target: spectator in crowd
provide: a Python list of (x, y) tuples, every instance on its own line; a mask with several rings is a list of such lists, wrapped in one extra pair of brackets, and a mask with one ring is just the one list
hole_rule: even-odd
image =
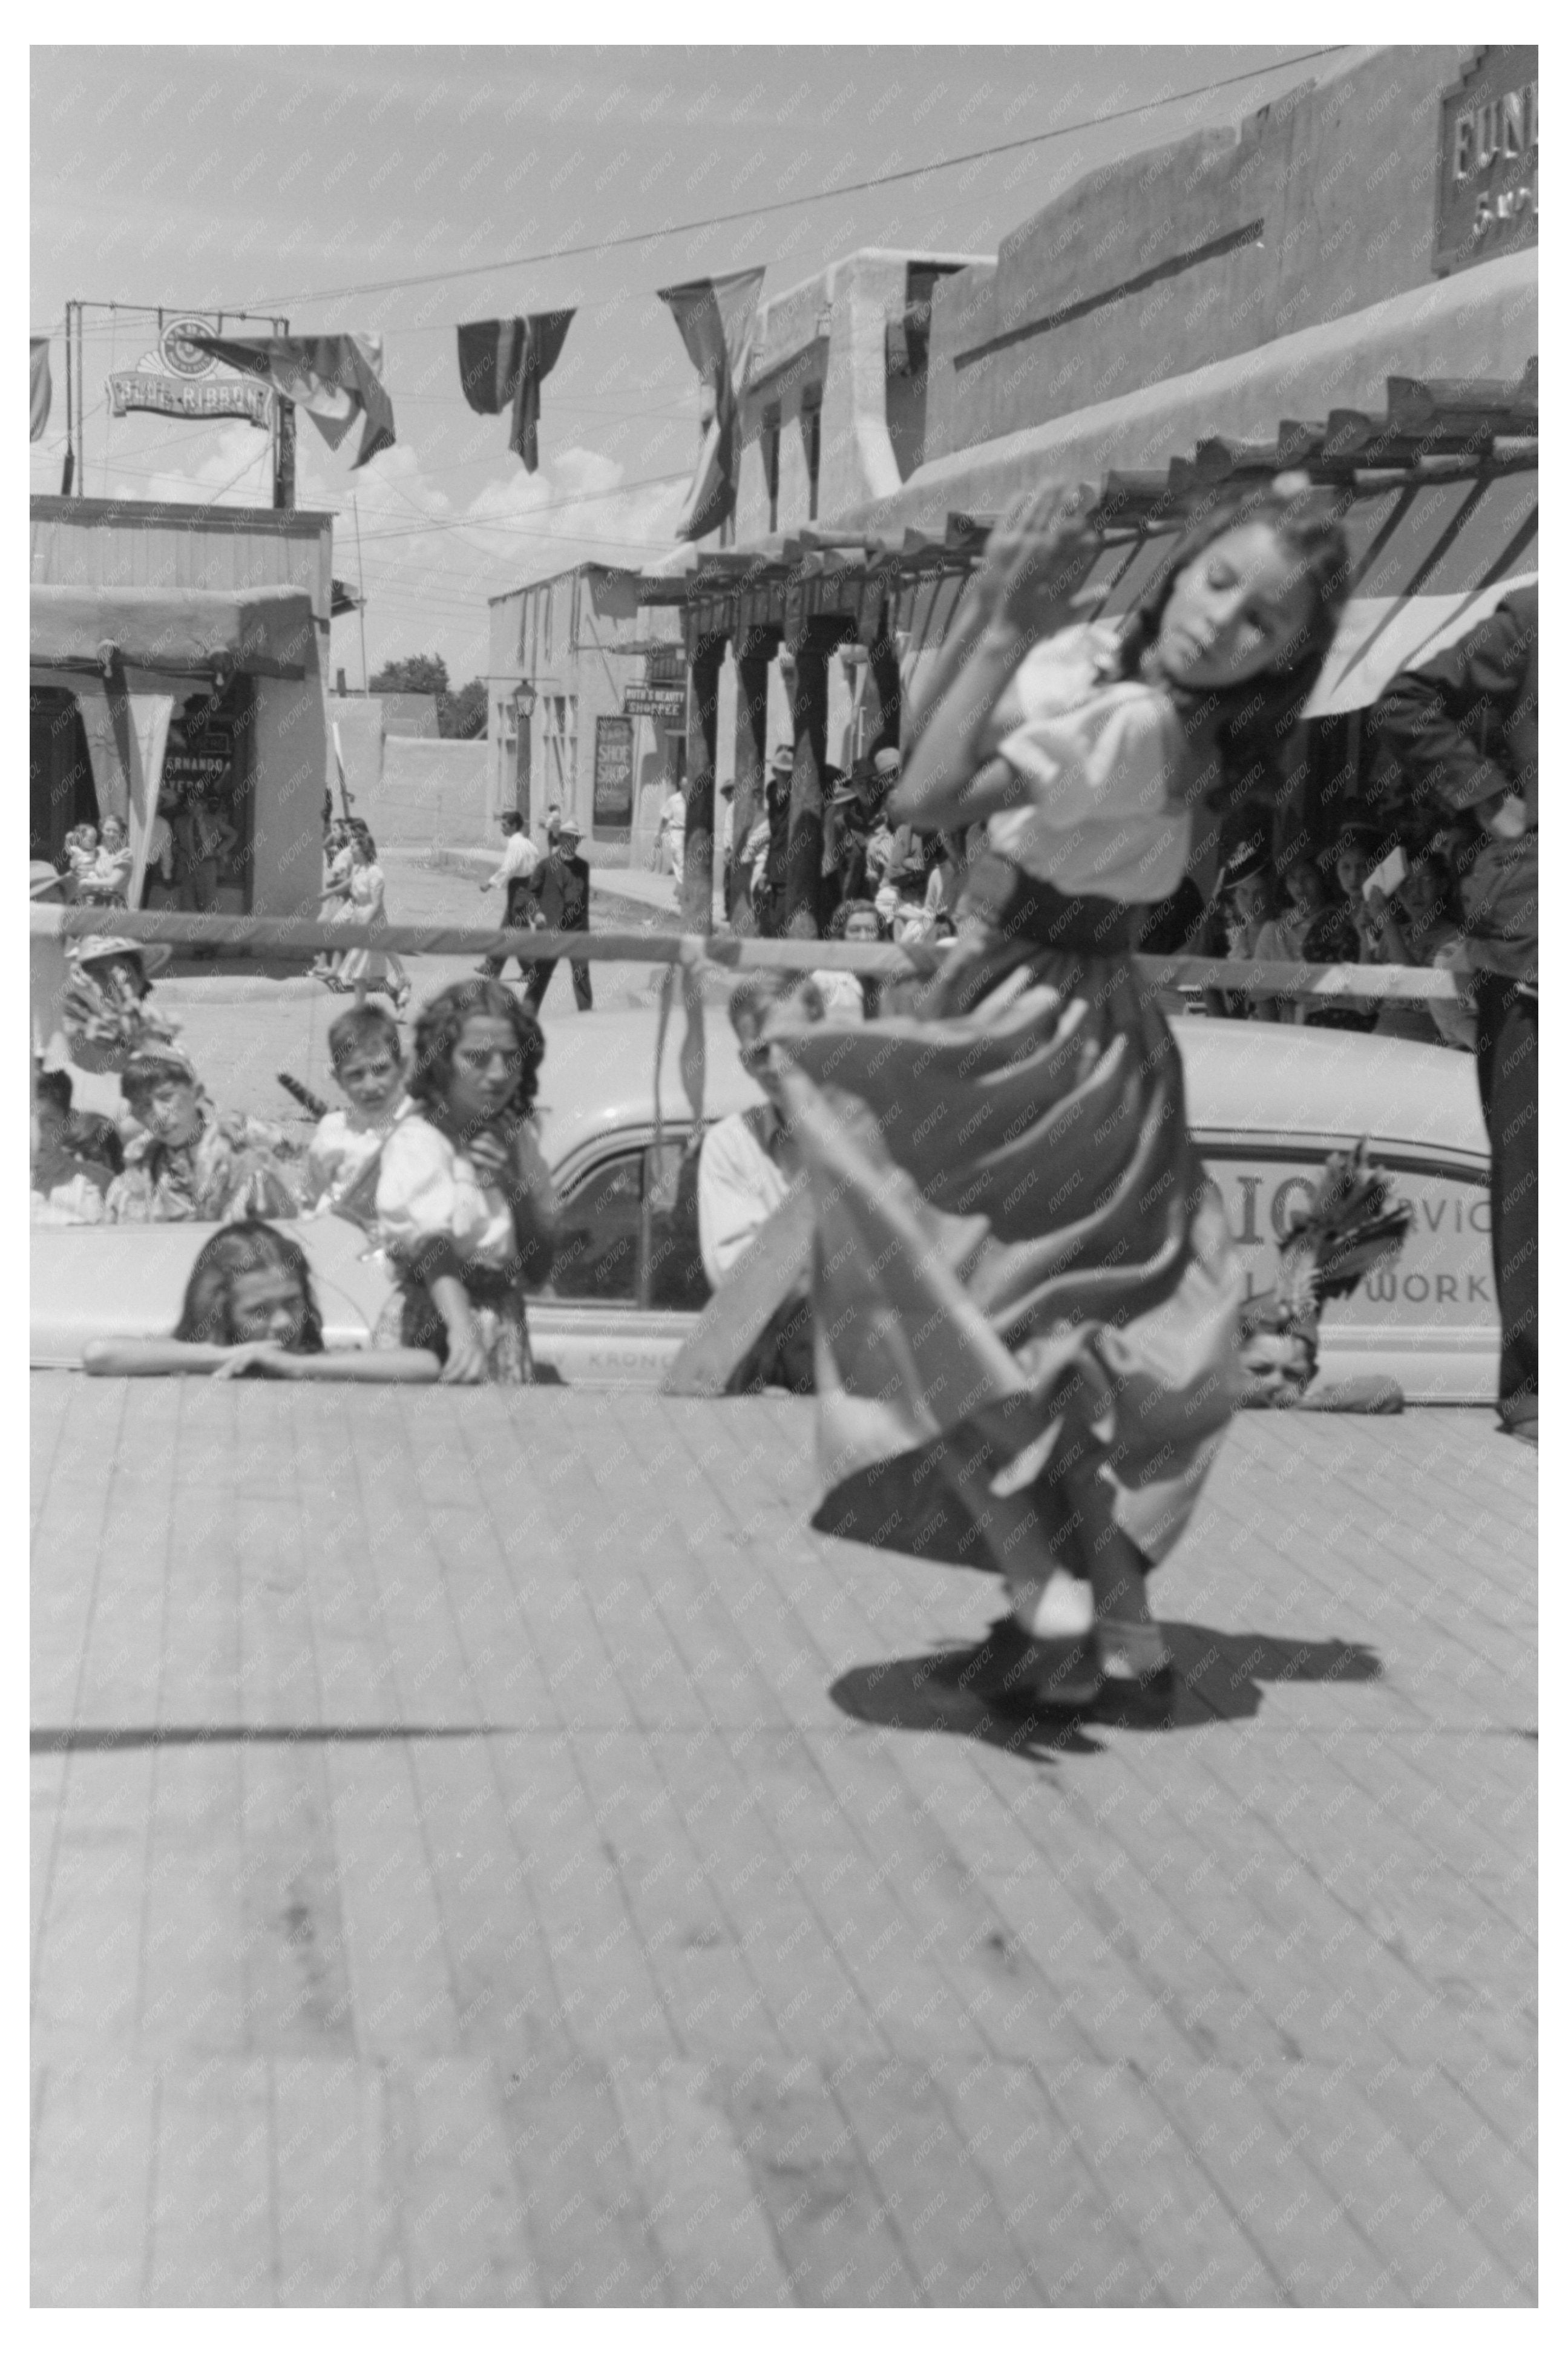
[(74, 1111), (74, 1086), (69, 1072), (58, 1070), (38, 1072), (36, 1082), (37, 1113), (41, 1131), (48, 1144), (86, 1162), (100, 1165), (105, 1172), (105, 1182), (121, 1172), (124, 1165), (123, 1143), (114, 1123), (102, 1113)]
[[(1430, 848), (1416, 848), (1410, 855), (1405, 876), (1391, 898), (1373, 885), (1365, 891), (1372, 960), (1393, 965), (1439, 967), (1462, 972), (1464, 960), (1452, 953), (1462, 944), (1462, 930), (1452, 911), (1452, 880), (1445, 860)], [(1473, 993), (1468, 987), (1460, 1004), (1434, 1001), (1429, 1004), (1385, 1000), (1378, 1010), (1377, 1034), (1405, 1037), (1419, 1042), (1439, 1041), (1474, 1051), (1477, 1033)]]
[(374, 1218), (374, 1175), (387, 1136), (410, 1107), (405, 1086), (403, 1051), (396, 1023), (382, 1007), (367, 1004), (346, 1010), (332, 1022), (327, 1035), (334, 1081), (347, 1100), (347, 1110), (328, 1110), (318, 1124), (307, 1154), (302, 1190), (303, 1206), (317, 1212), (361, 1213), (366, 1224)]
[(537, 1378), (527, 1330), (523, 1292), (545, 1281), (554, 1254), (555, 1211), (551, 1182), (539, 1147), (533, 1109), (545, 1040), (537, 1022), (499, 982), (475, 977), (441, 991), (418, 1015), (410, 1089), (416, 1109), (396, 1124), (381, 1149), (374, 1213), (398, 1278), (398, 1289), (376, 1335), (377, 1344), (429, 1350), (439, 1358), (446, 1383), (526, 1385)]
[[(825, 968), (812, 973), (827, 1018), (875, 1018), (877, 982), (851, 973)], [(885, 937), (884, 925), (872, 901), (861, 899), (842, 901), (828, 921), (826, 938), (859, 944), (879, 944)]]
[(656, 849), (661, 843), (668, 855), (678, 902), (683, 889), (687, 805), (684, 791), (678, 781), (662, 804), (656, 838)]
[[(378, 864), (374, 841), (365, 826), (355, 824), (352, 835), (343, 924), (363, 940), (386, 928), (384, 873)], [(389, 991), (396, 1011), (403, 1012), (411, 998), (411, 985), (399, 957), (389, 950), (359, 944), (343, 952), (331, 983), (336, 989), (365, 991), (378, 986)]]
[[(698, 1168), (698, 1218), (700, 1247), (707, 1279), (716, 1291), (784, 1199), (802, 1166), (785, 1111), (784, 1093), (766, 1034), (774, 1009), (787, 1007), (790, 1018), (816, 1023), (826, 1017), (816, 977), (805, 973), (761, 972), (743, 980), (731, 994), (729, 1009), (744, 1067), (768, 1100), (762, 1105), (719, 1121), (703, 1137)], [(783, 1386), (803, 1394), (814, 1388), (809, 1302), (804, 1282), (781, 1304), (733, 1380), (731, 1387)]]
[(1417, 806), (1447, 818), (1467, 814), (1487, 838), (1462, 883), (1463, 961), (1475, 976), (1478, 1078), (1491, 1151), (1492, 1255), (1502, 1327), (1498, 1413), (1504, 1431), (1534, 1444), (1538, 1431), (1538, 1024), (1539, 1018), (1538, 749), (1539, 641), (1538, 590), (1531, 585), (1504, 599), (1496, 611), (1434, 660), (1395, 677), (1373, 713), (1372, 733), (1397, 759)]
[[(1225, 959), (1234, 962), (1272, 962), (1287, 960), (1276, 917), (1276, 906), (1268, 849), (1260, 838), (1240, 844), (1221, 868), (1218, 896)], [(1248, 992), (1223, 992), (1224, 1009), (1228, 1017), (1275, 1021), (1279, 1018), (1278, 1000)]]
[[(869, 898), (883, 877), (892, 838), (882, 813), (885, 803), (900, 776), (900, 758), (896, 750), (886, 746), (857, 767), (833, 794), (829, 810), (836, 826), (837, 869), (842, 902)], [(873, 839), (878, 845), (875, 860), (870, 853)]]
[(286, 1149), (279, 1130), (239, 1113), (219, 1116), (187, 1060), (176, 1049), (148, 1046), (126, 1062), (121, 1073), (121, 1092), (142, 1131), (127, 1145), (124, 1169), (109, 1189), (105, 1209), (110, 1222), (140, 1223), (192, 1219), (222, 1221), (245, 1216), (293, 1218), (300, 1211), (297, 1191), (283, 1166)]
[(546, 854), (552, 852), (557, 849), (562, 827), (562, 807), (559, 802), (552, 801), (547, 807), (545, 821)]
[(751, 897), (758, 931), (764, 937), (781, 936), (784, 931), (786, 897), (789, 811), (795, 757), (793, 744), (782, 744), (775, 747), (765, 781), (763, 815), (750, 835), (743, 855), (751, 869)]
[(1328, 908), (1331, 894), (1318, 859), (1304, 850), (1288, 860), (1283, 876), (1287, 903), (1276, 918), (1279, 938), (1287, 959), (1303, 961), (1305, 940), (1315, 920)]
[[(353, 864), (353, 835), (347, 821), (329, 821), (324, 833), (322, 875), (317, 921), (325, 925), (336, 925), (351, 916), (350, 880)], [(341, 962), (341, 953), (321, 952), (317, 955), (310, 968), (310, 976), (331, 982)]]
[[(589, 926), (590, 869), (578, 853), (581, 831), (574, 818), (563, 818), (559, 828), (558, 845), (535, 869), (531, 885), (538, 919), (545, 930), (587, 933)], [(559, 960), (553, 958), (534, 963), (524, 1002), (528, 1015), (536, 1018)], [(571, 965), (574, 993), (580, 1012), (593, 1009), (591, 969), (586, 961), (573, 959)]]
[(83, 1370), (96, 1376), (210, 1375), (216, 1379), (253, 1376), (381, 1382), (437, 1380), (441, 1366), (432, 1352), (351, 1348), (327, 1355), (308, 1260), (298, 1243), (258, 1218), (227, 1224), (203, 1245), (193, 1266), (178, 1323), (172, 1337), (96, 1340), (83, 1351)]
[(96, 863), (99, 846), (98, 828), (91, 824), (82, 823), (69, 829), (66, 834), (63, 846), (66, 860), (67, 897), (71, 903), (79, 901), (82, 895), (81, 882)]
[(80, 1071), (95, 1073), (121, 1071), (131, 1057), (147, 1046), (173, 1045), (181, 1027), (176, 1018), (163, 1014), (152, 1004), (151, 976), (170, 963), (173, 952), (166, 945), (134, 942), (106, 934), (71, 944), (67, 957), (68, 978), (59, 1007), (68, 1060)]
[[(219, 867), (238, 845), (238, 836), (213, 798), (199, 791), (184, 795), (174, 822), (176, 875), (183, 912), (210, 914), (216, 909)], [(195, 957), (210, 959), (219, 953), (214, 944), (191, 950)]]
[[(514, 809), (503, 812), (499, 822), (506, 843), (502, 857), (495, 871), (478, 886), (484, 893), (500, 887), (503, 892), (502, 923), (507, 929), (520, 931), (531, 928), (535, 919), (531, 881), (541, 862), (541, 852), (529, 837), (522, 815)], [(484, 959), (477, 968), (484, 976), (500, 978), (507, 958), (498, 954)], [(518, 957), (518, 969), (526, 983), (531, 969)]]
[(732, 780), (728, 780), (720, 786), (721, 806), (717, 849), (721, 866), (722, 904), (726, 911), (731, 910), (734, 876), (734, 810), (735, 786)]
[(133, 860), (124, 821), (112, 813), (103, 818), (97, 852), (91, 863), (79, 872), (77, 896), (83, 903), (126, 908)]

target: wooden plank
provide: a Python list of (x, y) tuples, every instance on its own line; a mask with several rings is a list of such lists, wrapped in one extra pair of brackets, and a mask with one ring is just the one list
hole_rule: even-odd
[(372, 1728), (398, 1722), (395, 1672), (377, 1616), (374, 1585), (353, 1469), (353, 1448), (359, 1423), (357, 1397), (351, 1411), (347, 1392), (291, 1387), (288, 1392), (289, 1430), (300, 1516), (310, 1545), (309, 1585), (321, 1720), (326, 1724)]
[(140, 2049), (172, 2053), (191, 2050), (238, 2055), (245, 2042), (245, 1925), (236, 1896), (242, 1880), (240, 1761), (237, 1745), (226, 1741), (163, 1746), (153, 1752), (153, 1803), (144, 1870), (137, 2040)]
[(727, 2106), (782, 2253), (795, 2302), (805, 2306), (900, 2307), (921, 2303), (919, 2282), (889, 2222), (876, 2183), (818, 2066), (797, 2061), (786, 2070), (750, 2064), (728, 2088)]
[(127, 1382), (123, 1410), (114, 1443), (114, 1469), (104, 1514), (93, 1609), (87, 1634), (73, 1721), (97, 1728), (146, 1727), (155, 1724), (163, 1642), (169, 1520), (177, 1471), (181, 1382)]
[(348, 2054), (353, 2051), (353, 2007), (327, 1763), (321, 1743), (305, 1739), (248, 1743), (239, 1750), (241, 1855), (230, 1895), (241, 1959), (244, 2048), (259, 2056)]
[(395, 2134), (384, 2070), (347, 2053), (339, 2058), (289, 2056), (270, 2064), (276, 2179), (277, 2302), (285, 2306), (389, 2307), (406, 2304), (408, 2292), (401, 2240)]
[(569, 1734), (493, 1739), (490, 1747), (514, 1843), (524, 1858), (533, 1907), (550, 1952), (569, 2033), (578, 2052), (669, 2055), (679, 2050), (675, 2026), (647, 1959), (616, 1868), (582, 1782)]
[(1173, 2303), (1158, 2263), (1127, 2220), (1128, 2200), (1115, 2204), (1030, 2068), (983, 2059), (961, 2059), (943, 2052), (933, 2055), (930, 2067), (971, 2161), (984, 2177), (1010, 2237), (1026, 2261), (1043, 2303), (1071, 2306), (1100, 2303), (1144, 2306)]
[(183, 1401), (176, 1434), (176, 1476), (170, 1502), (163, 1635), (157, 1692), (157, 1721), (162, 1727), (232, 1727), (241, 1716), (240, 1619), (241, 1576), (235, 1494), (231, 1476), (237, 1424), (244, 1418), (248, 1400), (237, 1383), (196, 1381), (173, 1384)]
[(489, 2059), (464, 2056), (425, 2063), (399, 2071), (400, 2086), (408, 2105), (407, 2131), (399, 2170), (400, 2230), (408, 2286), (407, 2302), (416, 2307), (531, 2306), (543, 2301), (511, 2168), (495, 2065)]
[(792, 2303), (790, 2282), (763, 2205), (723, 2106), (723, 2071), (707, 2063), (668, 2059), (655, 2065), (626, 2061), (612, 2063), (609, 2073), (622, 2128), (648, 2214), (650, 2229), (668, 2272), (670, 2301), (684, 2308), (782, 2307)]
[(785, 2055), (760, 1982), (748, 1959), (733, 1916), (687, 1837), (679, 1810), (661, 1777), (658, 1749), (634, 1735), (578, 1736), (572, 1745), (601, 1841), (614, 1857), (626, 1901), (685, 2057), (707, 2058)]
[(237, 2306), (273, 2304), (275, 2289), (272, 2215), (272, 2128), (267, 2067), (258, 2060), (212, 2058), (165, 2063), (162, 2071), (154, 2192), (145, 2302), (156, 2306)]
[(334, 1741), (327, 1750), (334, 1844), (340, 1865), (338, 1884), (353, 1999), (355, 2046), (364, 2057), (392, 2059), (453, 2052), (460, 2039), (444, 1931), (405, 1744), (390, 1741)]
[(148, 2263), (154, 2145), (157, 2133), (157, 2080), (153, 2068), (121, 2051), (98, 2051), (91, 2059), (47, 2068), (32, 2182), (31, 2300), (37, 2306), (127, 2306), (142, 2303)]
[(836, 2061), (827, 2073), (831, 2090), (854, 2131), (862, 2158), (880, 2192), (884, 2210), (919, 2285), (921, 2303), (942, 2306), (1015, 2307), (1039, 2302), (1039, 2289), (1026, 2258), (1012, 2239), (989, 2188), (956, 2127), (928, 2063), (894, 2059), (884, 2062)]
[[(528, 1867), (509, 1821), (489, 1740), (425, 1741), (412, 1746), (409, 1759), (443, 1924), (458, 2030), (464, 2050), (478, 2055), (503, 2052), (510, 2062), (525, 2061), (531, 2069), (560, 2065), (571, 2051), (554, 1961), (533, 1904)], [(532, 1843), (531, 1825), (523, 1825), (524, 1850)]]
[(55, 1850), (64, 1799), (68, 1758), (61, 1752), (33, 1757), (30, 1761), (31, 1793), (29, 1820), (30, 1952), (35, 1985), (41, 1937), (51, 1890)]
[(670, 2269), (656, 2242), (608, 2075), (605, 2068), (580, 2052), (555, 2073), (523, 2085), (504, 2083), (500, 2127), (528, 2227), (542, 2300), (551, 2306), (638, 2308), (672, 2302)]
[(54, 1871), (40, 1944), (34, 2011), (34, 2046), (37, 2058), (51, 2065), (79, 2054), (131, 2048), (140, 2005), (139, 1969), (153, 1764), (150, 1748), (69, 1757), (57, 1838)]

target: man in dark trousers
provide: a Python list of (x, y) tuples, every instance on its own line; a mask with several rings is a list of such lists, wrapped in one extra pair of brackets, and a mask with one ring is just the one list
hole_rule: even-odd
[[(532, 900), (545, 929), (588, 932), (590, 869), (577, 853), (582, 832), (574, 818), (562, 818), (558, 843), (540, 863), (531, 876)], [(537, 1015), (556, 966), (556, 958), (535, 964), (523, 1004), (530, 1014)], [(593, 999), (589, 964), (573, 959), (570, 966), (578, 1010), (592, 1010)]]
[(1379, 743), (1395, 754), (1417, 807), (1462, 817), (1479, 828), (1482, 843), (1463, 883), (1463, 967), (1474, 974), (1479, 1022), (1478, 1077), (1491, 1153), (1491, 1246), (1502, 1333), (1498, 1411), (1504, 1432), (1535, 1443), (1538, 1425), (1538, 590), (1532, 585), (1513, 594), (1446, 653), (1394, 679), (1372, 715)]

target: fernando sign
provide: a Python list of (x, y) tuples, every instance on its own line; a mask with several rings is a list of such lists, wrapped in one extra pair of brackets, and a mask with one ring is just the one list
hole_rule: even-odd
[(276, 396), (270, 385), (226, 367), (186, 340), (190, 332), (216, 332), (214, 323), (197, 316), (182, 316), (163, 328), (157, 349), (144, 355), (135, 369), (110, 375), (105, 384), (112, 415), (120, 417), (131, 411), (151, 411), (202, 422), (216, 418), (239, 417), (260, 428), (270, 429), (276, 408)]
[(1481, 49), (1461, 80), (1443, 94), (1434, 268), (1438, 276), (1538, 244), (1539, 54), (1536, 47), (1494, 47)]

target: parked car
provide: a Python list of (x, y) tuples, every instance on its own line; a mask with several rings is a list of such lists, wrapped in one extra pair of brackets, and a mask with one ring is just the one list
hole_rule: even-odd
[[(1285, 1219), (1318, 1180), (1325, 1155), (1363, 1135), (1416, 1214), (1398, 1265), (1326, 1310), (1320, 1358), (1325, 1381), (1376, 1372), (1397, 1378), (1411, 1402), (1488, 1404), (1495, 1394), (1498, 1334), (1489, 1243), (1488, 1150), (1471, 1059), (1447, 1050), (1352, 1033), (1188, 1019), (1174, 1024), (1186, 1073), (1189, 1122), (1223, 1198), (1251, 1292), (1269, 1288)], [(657, 1386), (710, 1294), (698, 1246), (692, 1124), (670, 1040), (665, 1051), (663, 1136), (656, 1140), (650, 1013), (640, 1008), (595, 1016), (577, 1052), (575, 1028), (558, 1035), (540, 1087), (542, 1142), (563, 1206), (561, 1241), (550, 1287), (530, 1305), (536, 1353), (574, 1384)], [(89, 1337), (171, 1331), (195, 1251), (211, 1228), (176, 1225), (33, 1229), (32, 1362), (75, 1366)], [(358, 1229), (328, 1216), (292, 1227), (313, 1261), (331, 1345), (365, 1345), (388, 1293), (384, 1264)], [(720, 1007), (709, 1008), (706, 1114), (714, 1119), (758, 1102)]]

